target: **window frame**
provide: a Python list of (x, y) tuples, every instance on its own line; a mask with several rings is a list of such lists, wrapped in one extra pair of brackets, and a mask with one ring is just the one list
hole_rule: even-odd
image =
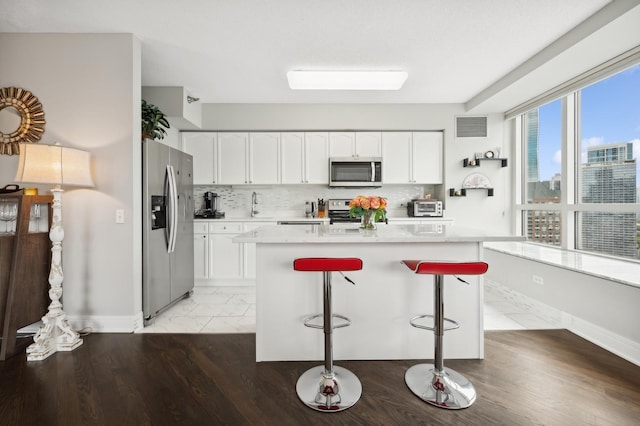
[[(561, 194), (559, 203), (540, 204), (528, 203), (527, 198), (527, 134), (526, 111), (512, 119), (512, 128), (514, 136), (515, 170), (513, 193), (514, 206), (513, 213), (514, 233), (527, 237), (527, 212), (532, 211), (559, 211), (561, 216), (561, 246), (554, 246), (539, 242), (527, 240), (528, 243), (542, 245), (546, 247), (553, 247), (633, 262), (640, 263), (640, 258), (631, 258), (578, 249), (577, 244), (580, 233), (578, 215), (583, 212), (635, 213), (640, 215), (640, 203), (580, 203), (581, 165), (581, 151), (582, 147), (581, 126), (581, 87), (575, 91), (561, 97), (561, 150), (562, 154), (561, 167)], [(608, 78), (622, 70), (617, 70), (604, 78)], [(541, 105), (533, 107), (538, 109)]]

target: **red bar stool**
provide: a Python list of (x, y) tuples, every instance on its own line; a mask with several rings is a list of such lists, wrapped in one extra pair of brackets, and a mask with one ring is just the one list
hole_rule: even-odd
[[(446, 409), (460, 409), (469, 407), (476, 400), (476, 393), (474, 387), (463, 375), (449, 368), (444, 369), (443, 360), (443, 332), (460, 327), (457, 322), (444, 317), (443, 288), (443, 275), (481, 275), (487, 271), (488, 265), (484, 262), (466, 262), (462, 263), (448, 262), (434, 262), (415, 260), (402, 260), (404, 264), (417, 274), (427, 274), (434, 275), (435, 280), (434, 293), (434, 315), (420, 315), (412, 318), (409, 323), (414, 327), (434, 331), (434, 364), (418, 364), (409, 368), (405, 375), (405, 382), (412, 392), (427, 403)], [(433, 326), (422, 325), (417, 321), (424, 318), (433, 318)], [(450, 323), (452, 326), (445, 327), (444, 322)]]
[[(303, 403), (313, 409), (324, 412), (336, 412), (344, 410), (354, 405), (360, 398), (362, 391), (362, 386), (357, 376), (345, 368), (333, 365), (333, 344), (332, 339), (333, 329), (347, 326), (351, 323), (349, 319), (343, 316), (332, 313), (331, 279), (331, 271), (353, 271), (362, 269), (362, 260), (358, 258), (300, 258), (294, 260), (293, 267), (295, 271), (318, 272), (323, 272), (324, 305), (322, 314), (315, 315), (305, 318), (304, 322), (305, 326), (324, 330), (324, 365), (311, 368), (301, 375), (296, 384), (296, 391)], [(324, 318), (322, 325), (312, 324), (313, 320), (320, 317)], [(332, 323), (334, 318), (339, 318), (345, 321), (336, 324)], [(353, 282), (345, 277), (348, 281)]]

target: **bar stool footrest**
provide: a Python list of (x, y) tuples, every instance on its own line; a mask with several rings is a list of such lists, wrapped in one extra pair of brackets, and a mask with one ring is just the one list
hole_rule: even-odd
[[(317, 314), (304, 318), (304, 324), (306, 327), (318, 329), (324, 329), (324, 324), (314, 324), (311, 322), (319, 318), (323, 318), (323, 314)], [(333, 314), (332, 317), (340, 319), (345, 321), (333, 325), (333, 329), (341, 328), (346, 327), (351, 325), (351, 320), (345, 316), (337, 314)]]
[[(432, 331), (436, 331), (434, 326), (429, 326), (419, 323), (418, 320), (426, 318), (434, 319), (434, 315), (419, 315), (410, 319), (410, 323), (413, 327)], [(461, 326), (455, 321), (445, 317), (444, 320), (447, 323), (451, 324), (449, 327), (445, 326), (444, 331), (454, 330)]]

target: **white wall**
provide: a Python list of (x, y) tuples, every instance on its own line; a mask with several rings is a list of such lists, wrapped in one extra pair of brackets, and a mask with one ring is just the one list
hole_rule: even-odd
[[(485, 253), (485, 259), (491, 266), (487, 272), (486, 278), (511, 288), (558, 310), (563, 313), (563, 326), (573, 332), (635, 363), (640, 365), (640, 300), (640, 288), (546, 264), (488, 249)], [(544, 285), (532, 283), (533, 274), (543, 278)]]
[[(46, 127), (41, 143), (50, 144), (57, 142), (92, 153), (92, 171), (96, 188), (67, 190), (63, 196), (63, 222), (65, 233), (63, 254), (64, 278), (64, 306), (72, 321), (91, 316), (95, 328), (105, 327), (110, 330), (132, 330), (134, 321), (141, 313), (141, 197), (140, 96), (141, 54), (140, 43), (130, 34), (24, 34), (0, 33), (0, 50), (4, 59), (0, 63), (0, 85), (21, 87), (32, 92), (41, 101), (45, 113)], [(15, 176), (17, 157), (0, 156), (0, 183), (11, 183)], [(126, 224), (114, 224), (115, 209), (125, 209)]]
[[(444, 200), (448, 217), (453, 217), (460, 225), (490, 227), (492, 232), (508, 235), (512, 230), (510, 213), (511, 197), (511, 180), (510, 168), (501, 169), (498, 162), (487, 162), (479, 168), (462, 168), (462, 158), (470, 157), (476, 152), (483, 152), (500, 146), (503, 157), (510, 157), (510, 141), (505, 140), (505, 123), (501, 114), (489, 115), (488, 138), (480, 140), (455, 140), (454, 135), (455, 116), (465, 114), (463, 104), (202, 104), (202, 130), (213, 131), (335, 130), (444, 130), (444, 156), (445, 183), (436, 197)], [(469, 191), (467, 197), (449, 197), (446, 190), (451, 187), (461, 188), (462, 180), (471, 173), (481, 173), (486, 175), (495, 187), (495, 197), (487, 197), (486, 191)]]

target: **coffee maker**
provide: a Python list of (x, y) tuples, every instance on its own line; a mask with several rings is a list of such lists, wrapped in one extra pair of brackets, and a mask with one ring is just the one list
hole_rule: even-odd
[(219, 211), (218, 200), (218, 194), (213, 192), (208, 191), (203, 194), (204, 202), (204, 208), (200, 210), (196, 211), (195, 217), (199, 218), (224, 218), (224, 213)]
[(214, 213), (217, 211), (217, 200), (218, 196), (217, 193), (211, 192), (205, 192), (204, 195), (204, 211)]

